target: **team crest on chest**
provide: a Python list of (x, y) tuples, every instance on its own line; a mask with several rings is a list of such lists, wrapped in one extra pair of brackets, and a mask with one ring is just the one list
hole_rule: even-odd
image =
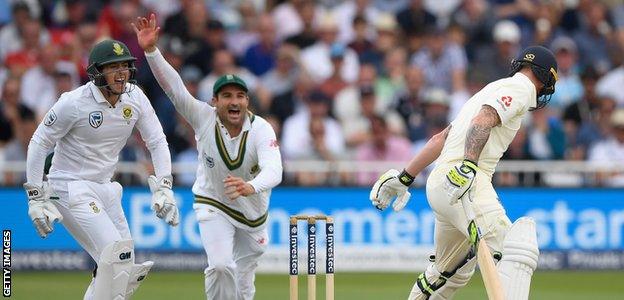
[(132, 116), (133, 115), (132, 108), (131, 106), (124, 106), (122, 110), (123, 117), (125, 120), (129, 120)]
[(102, 124), (103, 120), (103, 113), (100, 111), (94, 111), (89, 114), (89, 123), (93, 128), (97, 128)]
[(50, 112), (46, 115), (44, 123), (45, 126), (50, 126), (54, 124), (56, 122), (57, 118), (56, 114), (55, 114), (54, 110), (50, 110)]
[(204, 159), (206, 163), (206, 164), (209, 168), (213, 168), (215, 165), (214, 158), (204, 153)]

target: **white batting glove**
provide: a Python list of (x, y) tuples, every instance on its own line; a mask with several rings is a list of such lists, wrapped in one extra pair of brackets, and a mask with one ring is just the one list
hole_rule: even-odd
[(150, 190), (152, 193), (152, 208), (158, 217), (164, 220), (173, 227), (179, 224), (179, 214), (175, 199), (172, 190), (172, 176), (166, 176), (160, 179), (151, 174), (148, 179), (148, 183)]
[(478, 169), (477, 165), (469, 160), (463, 160), (463, 162), (454, 167), (448, 172), (446, 176), (447, 180), (445, 183), (444, 188), (446, 191), (451, 205), (457, 204), (460, 200), (471, 188)]
[(380, 210), (387, 208), (393, 198), (397, 197), (392, 206), (395, 211), (399, 211), (405, 207), (411, 196), (408, 189), (415, 178), (404, 171), (400, 173), (398, 170), (390, 169), (382, 175), (380, 177), (375, 183), (370, 193), (370, 200), (375, 207)]
[(24, 183), (23, 186), (26, 191), (28, 199), (28, 207), (29, 205), (28, 213), (33, 223), (33, 224), (41, 238), (46, 238), (48, 234), (53, 231), (53, 223), (56, 221), (62, 221), (62, 216), (54, 204), (49, 199), (47, 192), (47, 182), (44, 182), (42, 186), (29, 183)]

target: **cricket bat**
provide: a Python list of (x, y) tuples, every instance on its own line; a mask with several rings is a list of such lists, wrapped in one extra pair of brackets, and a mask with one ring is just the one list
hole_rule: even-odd
[(470, 201), (467, 196), (461, 198), (463, 208), (466, 216), (469, 223), (468, 228), (468, 232), (471, 239), (478, 238), (476, 253), (477, 251), (477, 260), (481, 273), (489, 300), (504, 300), (504, 293), (498, 272), (494, 263), (492, 255), (485, 242), (481, 238), (481, 232), (475, 221), (475, 215)]

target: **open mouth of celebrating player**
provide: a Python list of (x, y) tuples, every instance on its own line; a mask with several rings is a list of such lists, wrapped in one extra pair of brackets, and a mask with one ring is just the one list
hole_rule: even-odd
[(241, 111), (239, 107), (230, 107), (227, 112), (228, 112), (228, 117), (230, 118), (237, 119), (241, 117)]

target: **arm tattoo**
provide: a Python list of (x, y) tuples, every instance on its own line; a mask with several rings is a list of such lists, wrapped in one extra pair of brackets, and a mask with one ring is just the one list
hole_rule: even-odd
[(488, 140), (490, 134), (491, 128), (500, 124), (500, 120), (498, 114), (494, 108), (485, 104), (473, 119), (467, 133), (465, 145), (465, 158), (476, 163), (477, 163), (480, 155), (484, 147)]

